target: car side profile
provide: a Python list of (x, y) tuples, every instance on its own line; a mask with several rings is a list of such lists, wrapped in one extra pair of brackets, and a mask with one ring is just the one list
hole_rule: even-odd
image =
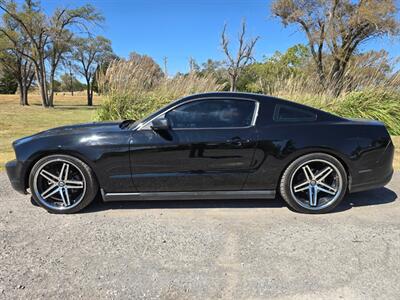
[(345, 119), (301, 104), (259, 94), (223, 92), (192, 95), (175, 101), (140, 121), (107, 122), (91, 123), (55, 128), (13, 142), (16, 158), (6, 164), (7, 172), (14, 189), (25, 194), (29, 188), (35, 202), (52, 213), (75, 213), (89, 205), (98, 193), (106, 201), (145, 200), (215, 199), (264, 199), (273, 198), (280, 194), (290, 207), (297, 211), (305, 213), (324, 213), (333, 210), (342, 200), (349, 193), (381, 187), (389, 182), (393, 173), (394, 146), (384, 124), (378, 121)]

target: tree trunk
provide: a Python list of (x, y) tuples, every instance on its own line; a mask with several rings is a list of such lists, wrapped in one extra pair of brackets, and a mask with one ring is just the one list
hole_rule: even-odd
[(25, 84), (24, 86), (23, 80), (18, 80), (18, 85), (20, 97), (20, 105), (23, 106), (28, 105), (28, 103), (27, 98), (25, 92), (26, 94)]
[[(39, 64), (35, 64), (35, 71), (38, 84), (40, 93), (42, 99), (42, 103), (43, 107), (47, 108), (48, 106), (48, 96), (46, 82), (46, 78), (43, 68), (43, 62), (39, 62)], [(44, 72), (44, 77), (43, 75)]]
[(348, 61), (344, 60), (335, 59), (334, 64), (333, 64), (330, 76), (330, 88), (331, 92), (334, 97), (338, 97), (341, 93), (343, 91), (344, 85), (344, 76)]
[(52, 66), (49, 79), (49, 85), (50, 83), (49, 90), (48, 101), (49, 107), (54, 107), (54, 82), (55, 72), (55, 68), (56, 67)]
[(231, 75), (230, 82), (230, 91), (236, 91), (237, 89), (237, 75)]
[(89, 106), (93, 106), (93, 94), (92, 85), (90, 83), (90, 78), (88, 81), (88, 79), (86, 80), (87, 84), (87, 105)]
[(23, 99), (24, 105), (29, 105), (28, 100), (28, 88), (24, 85)]

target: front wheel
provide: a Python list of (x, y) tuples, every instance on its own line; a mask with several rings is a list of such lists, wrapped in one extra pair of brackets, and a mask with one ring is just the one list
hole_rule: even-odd
[(343, 199), (347, 191), (347, 175), (343, 166), (336, 158), (324, 153), (314, 153), (300, 157), (291, 163), (284, 172), (280, 184), (280, 192), (283, 198), (291, 208), (297, 211), (305, 213), (325, 213), (333, 210)]
[(55, 213), (74, 213), (79, 211), (91, 203), (97, 194), (98, 189), (98, 185), (89, 166), (77, 158), (67, 155), (50, 155), (39, 160), (33, 167), (30, 173), (29, 182), (33, 200), (38, 204), (50, 212)]

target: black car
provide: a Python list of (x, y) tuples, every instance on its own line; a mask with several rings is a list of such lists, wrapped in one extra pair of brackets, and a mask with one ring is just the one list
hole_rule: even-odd
[(41, 206), (53, 213), (71, 213), (79, 211), (89, 205), (99, 192), (104, 201), (202, 199), (262, 199), (273, 198), (279, 193), (290, 207), (300, 212), (319, 213), (332, 211), (348, 193), (381, 187), (390, 181), (393, 171), (394, 146), (383, 123), (375, 121), (346, 119), (303, 105), (267, 96), (255, 94), (221, 92), (194, 95), (175, 101), (146, 118), (137, 122), (131, 121), (81, 124), (56, 128), (17, 140), (13, 144), (17, 158), (6, 165), (8, 175), (14, 188), (24, 194), (29, 188), (34, 200)]

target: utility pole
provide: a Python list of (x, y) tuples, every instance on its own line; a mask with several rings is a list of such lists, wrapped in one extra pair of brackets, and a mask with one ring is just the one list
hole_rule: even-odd
[(189, 57), (189, 73), (192, 73), (194, 70), (194, 59), (191, 57)]
[(168, 78), (167, 63), (168, 59), (165, 55), (163, 58), (164, 68), (164, 73), (167, 78)]

